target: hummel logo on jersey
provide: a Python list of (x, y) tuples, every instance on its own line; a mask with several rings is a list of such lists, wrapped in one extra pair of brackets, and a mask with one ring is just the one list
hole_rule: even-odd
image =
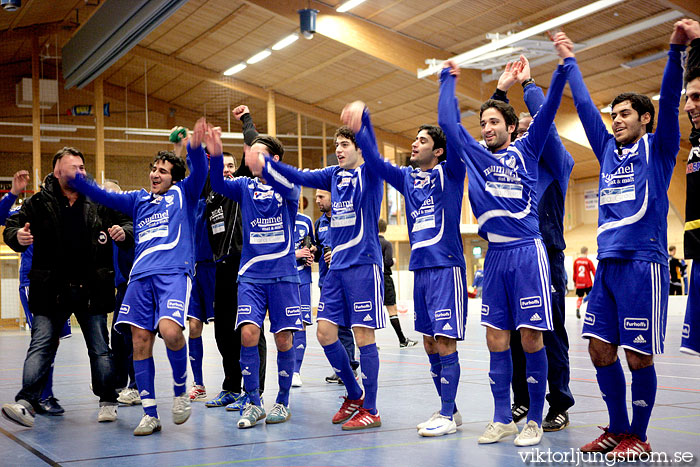
[(444, 384), (449, 385), (450, 384), (448, 380), (444, 377), (440, 377), (442, 378), (440, 380), (441, 384)]
[(305, 348), (304, 344), (299, 344), (297, 347), (297, 349), (303, 349)]
[(494, 384), (496, 384), (494, 380), (489, 376), (489, 383), (493, 385)]
[(538, 384), (538, 381), (532, 376), (531, 376), (526, 379), (527, 383), (534, 384)]
[(365, 322), (372, 321), (372, 317), (369, 314), (367, 315), (363, 318), (364, 323)]
[(540, 296), (532, 296), (534, 297), (529, 297), (521, 298), (520, 301), (520, 305), (522, 309), (534, 308), (542, 306), (542, 300)]
[(172, 313), (172, 316), (179, 318), (182, 316), (180, 312), (178, 311), (176, 311)]
[(535, 314), (531, 316), (530, 321), (541, 321), (542, 319), (538, 313), (535, 313)]
[(148, 395), (150, 395), (149, 391), (148, 391), (144, 389), (145, 390), (143, 390), (139, 393), (140, 397), (150, 396)]
[(637, 400), (633, 401), (633, 405), (640, 407), (648, 407), (648, 405), (645, 401), (640, 399), (641, 400)]
[(432, 377), (434, 378), (437, 377), (437, 374), (432, 371), (430, 371), (431, 378)]
[(247, 370), (249, 369), (245, 368), (244, 368), (241, 373), (244, 376), (248, 376), (252, 374)]
[(443, 326), (442, 330), (451, 330), (453, 329), (448, 322), (447, 324), (446, 322), (445, 326)]
[(641, 344), (646, 343), (646, 341), (640, 333), (633, 341), (633, 343), (637, 344)]
[(278, 372), (278, 375), (282, 377), (289, 377), (289, 374), (284, 370), (282, 370)]

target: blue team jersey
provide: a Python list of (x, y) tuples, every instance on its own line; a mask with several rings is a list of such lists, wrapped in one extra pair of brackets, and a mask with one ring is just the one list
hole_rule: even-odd
[(195, 253), (195, 262), (206, 261), (213, 261), (213, 254), (209, 240), (208, 232), (208, 228), (206, 220), (206, 198), (200, 197), (197, 201), (194, 213)]
[(135, 244), (135, 257), (130, 276), (130, 281), (144, 277), (165, 273), (169, 274), (184, 273), (192, 277), (194, 264), (194, 230), (193, 213), (206, 179), (206, 156), (202, 147), (193, 149), (188, 146), (188, 157), (192, 159), (193, 170), (189, 176), (173, 185), (168, 191), (161, 195), (150, 193), (144, 190), (120, 193), (109, 192), (102, 190), (79, 173), (72, 184), (79, 191), (99, 203), (133, 217)]
[(0, 225), (5, 225), (5, 222), (10, 213), (12, 207), (17, 198), (18, 197), (9, 192), (0, 199)]
[(566, 82), (564, 70), (560, 65), (553, 75), (548, 95), (524, 136), (498, 152), (492, 153), (473, 138), (460, 124), (460, 114), (455, 92), (455, 77), (449, 74), (449, 69), (442, 70), (438, 111), (439, 124), (447, 137), (447, 154), (455, 150), (465, 161), (467, 166), (470, 202), (478, 223), (481, 236), (485, 238), (492, 234), (513, 238), (541, 238), (537, 210), (537, 187), (539, 158), (561, 99), (562, 90)]
[(618, 147), (614, 138), (607, 130), (597, 108), (592, 102), (574, 58), (564, 60), (570, 85), (579, 116), (593, 150), (600, 163), (599, 192), (599, 214), (597, 234), (598, 258), (618, 258), (650, 261), (666, 265), (668, 198), (667, 193), (680, 144), (678, 109), (682, 85), (681, 51), (686, 47), (672, 44), (662, 81), (656, 132), (646, 134), (635, 143)]
[[(332, 251), (331, 269), (338, 270), (364, 264), (377, 264), (381, 269), (383, 262), (378, 236), (378, 222), (383, 194), (383, 185), (380, 178), (363, 164), (355, 169), (345, 169), (335, 166), (314, 170), (302, 170), (271, 160), (268, 156), (263, 171), (265, 177), (274, 187), (283, 187), (295, 183), (331, 192), (332, 206), (331, 215), (330, 244)], [(360, 132), (368, 130), (364, 127)]]
[[(33, 249), (33, 245), (29, 245), (25, 251), (21, 253), (21, 256), (19, 272), (19, 287), (28, 287), (30, 282), (28, 276), (32, 266)], [(21, 209), (18, 207), (11, 209), (17, 197), (11, 193), (7, 193), (0, 201), (0, 225), (4, 225), (7, 218), (8, 217)]]
[(447, 153), (447, 160), (440, 163), (430, 170), (424, 171), (418, 168), (400, 167), (380, 158), (367, 109), (363, 115), (363, 127), (367, 125), (367, 131), (361, 131), (357, 136), (357, 142), (361, 149), (368, 169), (378, 174), (399, 191), (405, 197), (406, 216), (411, 247), (409, 269), (414, 270), (431, 267), (465, 266), (460, 228), (460, 219), (466, 169), (465, 164), (456, 152)]
[(328, 270), (328, 265), (325, 261), (324, 256), (324, 246), (330, 246), (330, 217), (324, 214), (315, 222), (315, 233), (318, 247), (320, 256), (318, 261), (319, 265), (319, 277), (318, 284), (320, 288), (323, 287), (323, 283)]
[[(303, 247), (303, 239), (308, 236), (311, 237), (311, 244), (315, 244), (312, 221), (310, 217), (297, 211), (294, 229), (295, 248), (299, 249)], [(297, 269), (300, 281), (303, 284), (308, 284), (312, 282), (311, 277), (311, 266), (305, 266), (305, 262), (297, 260)]]
[(258, 178), (238, 177), (228, 181), (223, 178), (223, 157), (211, 157), (211, 181), (213, 190), (230, 198), (240, 204), (242, 214), (243, 240), (239, 276), (254, 279), (272, 279), (297, 275), (295, 252), (294, 228), (300, 190), (298, 186), (291, 184), (275, 189), (271, 186), (263, 183)]

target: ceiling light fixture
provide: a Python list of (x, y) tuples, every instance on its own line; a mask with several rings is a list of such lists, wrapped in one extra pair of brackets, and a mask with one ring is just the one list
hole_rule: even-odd
[(647, 64), (667, 57), (667, 51), (663, 50), (623, 63), (620, 66), (623, 68), (628, 69), (633, 68)]
[(290, 35), (281, 40), (272, 46), (272, 50), (277, 51), (282, 49), (290, 45), (299, 39), (299, 35), (295, 33), (294, 33)]
[(346, 2), (337, 7), (336, 10), (339, 13), (343, 13), (348, 11), (353, 8), (354, 8), (364, 2), (366, 0), (350, 0)]
[(223, 72), (224, 77), (225, 76), (230, 76), (239, 72), (246, 68), (248, 66), (244, 63), (242, 62), (230, 68)]
[(272, 52), (271, 51), (270, 49), (266, 49), (254, 55), (247, 60), (247, 64), (251, 65), (259, 62), (270, 56)]

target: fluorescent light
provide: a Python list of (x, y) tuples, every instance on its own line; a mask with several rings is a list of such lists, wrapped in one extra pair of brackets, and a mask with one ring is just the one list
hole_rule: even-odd
[(246, 62), (251, 65), (261, 61), (266, 58), (270, 56), (272, 52), (271, 51), (270, 49), (266, 49), (249, 58)]
[(342, 13), (347, 11), (359, 5), (365, 1), (366, 0), (349, 0), (336, 8), (337, 13)]
[[(62, 139), (60, 137), (48, 136), (41, 136), (40, 139), (41, 142), (58, 142)], [(22, 136), (22, 141), (27, 142), (32, 142), (34, 137), (30, 136), (24, 136), (23, 138)]]
[(77, 127), (73, 125), (48, 124), (41, 124), (39, 128), (43, 131), (54, 131), (73, 132), (77, 132)]
[[(599, 0), (590, 4), (544, 22), (515, 34), (510, 35), (451, 58), (454, 61), (459, 65), (467, 61), (518, 42), (519, 41), (556, 28), (560, 26), (577, 20), (614, 5), (622, 2), (622, 0)], [(440, 63), (418, 71), (417, 78), (424, 78), (433, 74), (441, 72), (442, 66), (442, 61)]]
[(610, 105), (606, 105), (608, 106), (603, 106), (599, 109), (601, 113), (608, 113), (608, 114), (612, 112), (612, 109)]
[(284, 48), (290, 45), (299, 39), (299, 35), (295, 33), (294, 33), (290, 35), (281, 40), (272, 46), (272, 50), (276, 51)]
[(224, 71), (223, 74), (225, 76), (230, 76), (239, 72), (246, 68), (248, 66), (244, 63), (242, 62)]
[(621, 67), (628, 69), (644, 65), (664, 58), (667, 56), (667, 52), (668, 51), (664, 50), (629, 61), (621, 64)]

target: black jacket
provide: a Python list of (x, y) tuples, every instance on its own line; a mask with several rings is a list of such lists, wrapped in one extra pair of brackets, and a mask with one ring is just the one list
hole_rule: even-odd
[[(66, 233), (59, 218), (61, 211), (60, 205), (61, 189), (58, 181), (53, 174), (48, 174), (40, 191), (25, 201), (20, 210), (8, 218), (3, 235), (5, 243), (16, 252), (23, 252), (28, 247), (18, 244), (17, 233), (28, 221), (34, 240), (32, 267), (29, 273), (29, 307), (33, 314), (51, 315), (60, 302), (62, 292), (67, 285), (65, 279), (66, 266), (62, 263), (60, 251), (65, 243)], [(86, 229), (91, 240), (90, 250), (92, 254), (85, 261), (87, 269), (81, 282), (82, 297), (86, 300), (89, 312), (95, 314), (106, 314), (114, 310), (114, 274), (112, 241), (107, 229), (114, 225), (120, 225), (126, 233), (126, 239), (118, 243), (119, 247), (130, 248), (134, 245), (132, 221), (127, 217), (89, 200), (84, 198), (83, 206)]]
[[(694, 128), (691, 119), (691, 133), (689, 139), (692, 147), (688, 157), (686, 175), (686, 210), (685, 215), (686, 219), (686, 229), (684, 233), (684, 258), (693, 260), (700, 259), (700, 228), (687, 228), (688, 224), (693, 225), (695, 221), (700, 220), (700, 203), (697, 202), (697, 197), (700, 192), (700, 170), (696, 170), (697, 164), (700, 164), (700, 128)], [(688, 53), (686, 69), (690, 69), (700, 67), (700, 39), (694, 39), (691, 43), (691, 47)]]

